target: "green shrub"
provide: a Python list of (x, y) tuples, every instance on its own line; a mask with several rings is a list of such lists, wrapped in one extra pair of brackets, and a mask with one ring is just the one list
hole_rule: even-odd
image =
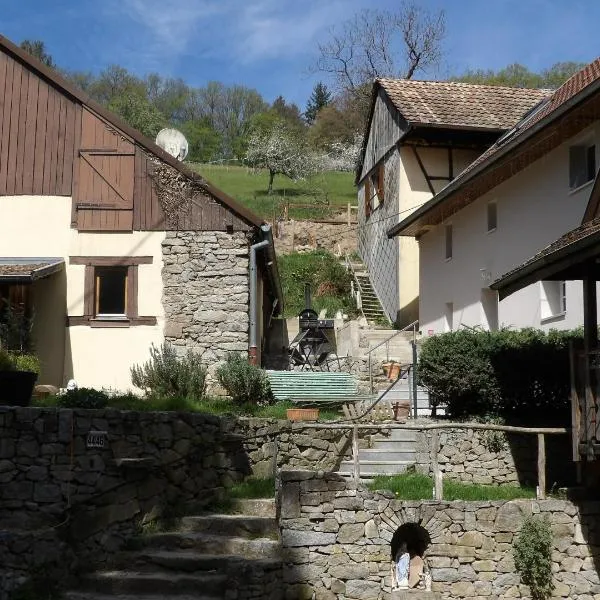
[(64, 394), (56, 397), (56, 405), (63, 408), (103, 409), (109, 404), (109, 395), (103, 391), (90, 388), (80, 388), (75, 390), (69, 390)]
[(0, 371), (12, 371), (15, 367), (14, 362), (11, 356), (7, 351), (0, 347)]
[(40, 365), (39, 360), (35, 355), (10, 352), (0, 348), (0, 370), (7, 370), (30, 371), (39, 374), (40, 370)]
[(246, 358), (237, 353), (230, 353), (227, 358), (226, 362), (220, 365), (217, 370), (217, 376), (220, 383), (225, 389), (235, 404), (243, 404), (264, 405), (274, 401), (267, 375), (263, 370), (256, 366), (249, 364)]
[(528, 517), (523, 524), (513, 548), (515, 567), (525, 585), (529, 586), (533, 600), (544, 600), (550, 597), (554, 588), (552, 580), (552, 535), (550, 525), (547, 520), (533, 517)]
[(200, 355), (189, 350), (185, 356), (181, 358), (178, 356), (174, 347), (165, 342), (159, 347), (152, 345), (150, 349), (151, 359), (142, 365), (136, 365), (131, 368), (132, 383), (137, 387), (149, 392), (150, 396), (157, 397), (170, 397), (200, 399), (205, 395), (206, 387), (206, 367), (202, 364)]
[(569, 418), (569, 341), (581, 337), (581, 331), (552, 331), (548, 333), (533, 329), (513, 330), (505, 329), (495, 332), (464, 329), (427, 338), (421, 348), (418, 369), (419, 382), (429, 388), (433, 403), (445, 405), (447, 414), (455, 419), (478, 415), (496, 415), (511, 421), (540, 423), (540, 415), (547, 424), (562, 423)]
[(40, 371), (40, 364), (39, 360), (35, 355), (29, 354), (13, 354), (12, 356), (15, 366), (16, 370), (33, 372), (39, 375)]

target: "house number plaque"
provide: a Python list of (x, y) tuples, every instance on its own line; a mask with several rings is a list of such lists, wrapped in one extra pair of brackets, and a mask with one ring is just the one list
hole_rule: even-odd
[(91, 431), (87, 433), (86, 446), (88, 448), (103, 448), (106, 446), (107, 436), (107, 431)]

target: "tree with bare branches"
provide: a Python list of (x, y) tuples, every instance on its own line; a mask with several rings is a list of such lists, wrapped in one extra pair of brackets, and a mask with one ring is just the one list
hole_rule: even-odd
[(412, 78), (416, 72), (424, 72), (439, 64), (442, 56), (442, 45), (445, 35), (445, 11), (433, 12), (419, 6), (416, 2), (406, 0), (396, 12), (381, 10), (364, 10), (340, 26), (330, 30), (328, 39), (318, 46), (318, 57), (312, 68), (313, 72), (327, 72), (334, 80), (339, 92), (359, 96), (368, 95), (372, 81), (378, 77)]

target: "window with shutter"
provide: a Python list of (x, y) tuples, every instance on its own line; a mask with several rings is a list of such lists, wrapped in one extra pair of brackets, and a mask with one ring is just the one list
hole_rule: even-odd
[(365, 212), (367, 219), (372, 212), (382, 206), (384, 202), (384, 165), (382, 161), (365, 179)]

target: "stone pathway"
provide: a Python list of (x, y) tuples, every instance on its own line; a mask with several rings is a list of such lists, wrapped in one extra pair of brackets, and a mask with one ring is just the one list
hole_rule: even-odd
[(67, 600), (161, 600), (172, 598), (176, 600), (259, 600), (280, 598), (281, 578), (281, 548), (275, 513), (275, 500), (238, 500), (234, 506), (235, 514), (214, 514), (184, 517), (175, 530), (143, 535), (136, 539), (140, 549), (121, 553), (110, 570), (97, 571), (81, 578), (79, 590), (66, 593)]

